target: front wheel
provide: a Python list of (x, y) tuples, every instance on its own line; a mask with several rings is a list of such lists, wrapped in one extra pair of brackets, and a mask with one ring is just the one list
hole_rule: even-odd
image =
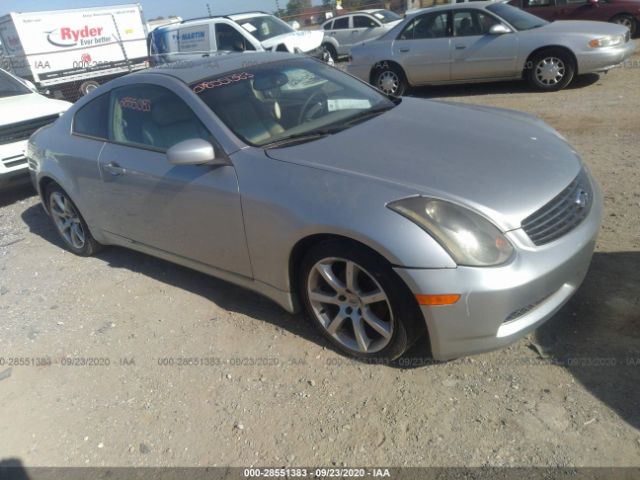
[(403, 71), (398, 67), (384, 62), (376, 68), (373, 77), (373, 85), (387, 95), (397, 96), (401, 96), (408, 90), (408, 84)]
[(542, 91), (557, 91), (566, 87), (573, 79), (575, 72), (575, 66), (574, 61), (568, 53), (563, 50), (557, 49), (548, 49), (538, 53), (531, 58), (528, 63), (526, 73), (527, 78), (530, 85), (537, 90)]
[(416, 303), (411, 294), (389, 265), (382, 259), (360, 247), (347, 242), (336, 241), (321, 244), (312, 249), (302, 262), (299, 288), (307, 313), (324, 336), (339, 349), (349, 355), (363, 360), (376, 359), (393, 360), (401, 356), (425, 328), (420, 324)]
[(630, 15), (626, 14), (622, 14), (616, 16), (611, 19), (611, 22), (627, 27), (629, 29), (631, 36), (635, 35), (637, 28), (637, 23), (635, 19)]

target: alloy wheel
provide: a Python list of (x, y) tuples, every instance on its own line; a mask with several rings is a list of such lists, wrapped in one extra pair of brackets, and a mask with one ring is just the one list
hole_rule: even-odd
[(80, 216), (70, 200), (66, 196), (61, 193), (56, 191), (50, 195), (50, 203), (49, 208), (55, 224), (60, 234), (69, 245), (78, 250), (83, 248), (85, 244), (86, 238), (82, 223)]
[(312, 309), (317, 321), (335, 340), (348, 349), (360, 353), (368, 354), (378, 352), (386, 347), (392, 339), (394, 328), (394, 320), (389, 298), (381, 286), (371, 274), (358, 264), (348, 259), (331, 257), (323, 259), (317, 262), (310, 271), (307, 282), (307, 293)]
[(566, 68), (563, 61), (556, 57), (545, 57), (535, 66), (535, 78), (541, 85), (548, 86), (555, 85), (562, 81), (566, 73)]

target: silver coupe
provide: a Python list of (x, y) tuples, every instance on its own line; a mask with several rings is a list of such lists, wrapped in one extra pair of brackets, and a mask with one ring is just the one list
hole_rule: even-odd
[(30, 138), (28, 153), (31, 175), (45, 208), (67, 248), (78, 255), (93, 255), (104, 245), (123, 246), (178, 263), (262, 293), (292, 313), (303, 308), (326, 337), (345, 353), (363, 358), (397, 359), (415, 340), (428, 341), (435, 359), (445, 359), (501, 347), (529, 332), (555, 313), (580, 286), (590, 262), (602, 212), (600, 192), (578, 155), (556, 131), (533, 116), (510, 110), (408, 98), (390, 98), (355, 78), (315, 60), (283, 53), (248, 53), (216, 56), (197, 64), (151, 69), (114, 80), (83, 98), (51, 126), (39, 130)]
[(407, 16), (405, 20), (379, 39), (352, 47), (348, 72), (374, 85), (387, 94), (402, 95), (410, 86), (526, 79), (534, 89), (544, 91), (554, 91), (566, 87), (576, 75), (607, 71), (625, 61), (636, 50), (627, 27), (602, 22), (586, 21), (558, 21), (551, 23), (510, 5), (500, 2), (475, 2), (456, 4), (420, 10)]

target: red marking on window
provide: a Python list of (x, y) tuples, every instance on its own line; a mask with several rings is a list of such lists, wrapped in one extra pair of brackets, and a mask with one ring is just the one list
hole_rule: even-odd
[(119, 102), (121, 107), (124, 108), (138, 111), (147, 112), (151, 112), (151, 104), (152, 104), (151, 100), (145, 99), (140, 99), (132, 97), (123, 97)]
[(223, 77), (208, 81), (203, 82), (193, 87), (193, 92), (197, 94), (201, 93), (206, 90), (211, 89), (217, 88), (225, 86), (242, 81), (250, 79), (254, 77), (254, 75), (250, 73), (245, 72), (241, 73), (235, 73), (231, 75)]

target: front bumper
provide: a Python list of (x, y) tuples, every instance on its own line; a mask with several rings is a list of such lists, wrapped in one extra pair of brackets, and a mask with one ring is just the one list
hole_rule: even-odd
[(27, 144), (27, 140), (19, 141), (8, 144), (0, 145), (0, 186), (17, 180), (28, 179), (27, 173), (28, 163), (25, 154)]
[(428, 329), (433, 357), (438, 360), (446, 360), (499, 348), (509, 344), (536, 328), (553, 315), (573, 294), (583, 281), (591, 260), (602, 215), (602, 198), (598, 188), (593, 181), (594, 200), (589, 215), (573, 230), (561, 238), (547, 245), (535, 247), (521, 228), (507, 233), (517, 252), (515, 258), (507, 265), (495, 268), (458, 267), (454, 269), (419, 269), (397, 268), (395, 270), (415, 294), (461, 294), (460, 300), (451, 306), (421, 307)]
[(304, 52), (304, 54), (323, 61), (323, 62), (328, 63), (331, 61), (331, 57), (329, 53), (321, 46), (306, 52)]
[(630, 40), (623, 45), (616, 47), (597, 49), (593, 49), (581, 52), (578, 56), (578, 73), (581, 74), (602, 72), (607, 71), (618, 66), (634, 54), (636, 47), (634, 40)]

